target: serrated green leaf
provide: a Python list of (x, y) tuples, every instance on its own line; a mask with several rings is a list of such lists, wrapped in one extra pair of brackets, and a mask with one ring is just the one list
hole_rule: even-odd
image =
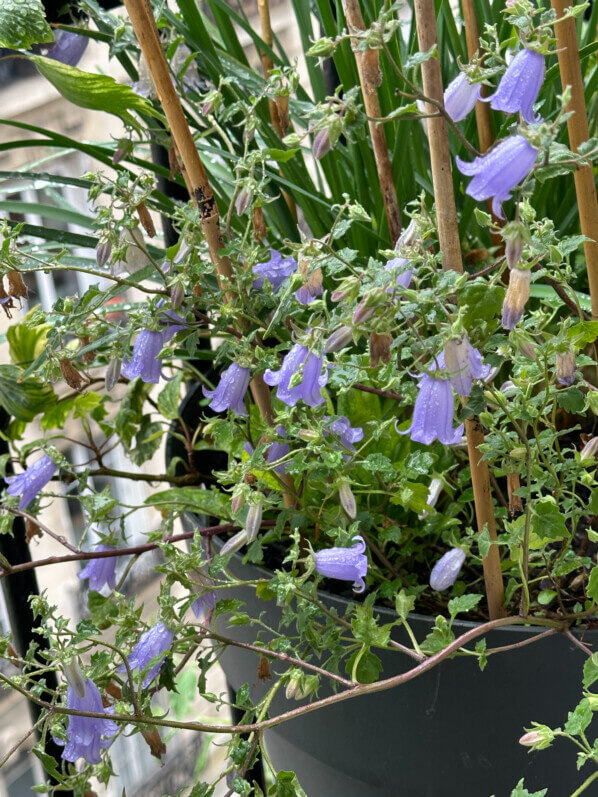
[(456, 598), (451, 599), (448, 604), (448, 608), (451, 618), (455, 618), (458, 613), (470, 611), (476, 607), (482, 598), (482, 595), (471, 594), (467, 594)]
[[(363, 653), (361, 650), (355, 652), (348, 660), (346, 664), (346, 672), (352, 676), (354, 675), (358, 683), (364, 684), (373, 683), (377, 680), (382, 670), (382, 665), (380, 659), (367, 648)], [(354, 672), (355, 663), (359, 657), (355, 670)]]
[(179, 487), (158, 492), (146, 499), (145, 503), (158, 507), (159, 509), (166, 508), (180, 511), (185, 509), (198, 514), (204, 514), (221, 518), (229, 518), (230, 508), (230, 499), (224, 494), (216, 490), (208, 490), (197, 487)]
[(413, 595), (408, 595), (403, 588), (396, 596), (395, 601), (395, 607), (397, 614), (401, 620), (405, 620), (409, 614), (415, 608), (416, 597)]
[(586, 730), (593, 718), (593, 714), (588, 699), (584, 698), (576, 707), (573, 712), (569, 712), (567, 722), (564, 727), (565, 733), (572, 735), (577, 735)]
[(511, 797), (545, 797), (548, 791), (546, 788), (532, 793), (527, 790), (524, 785), (524, 779), (521, 779), (518, 783), (515, 789), (513, 789), (511, 793)]
[(46, 20), (44, 8), (41, 0), (3, 0), (0, 4), (0, 47), (15, 49), (29, 49), (32, 44), (52, 42), (54, 38), (52, 30)]
[(532, 532), (540, 539), (562, 539), (566, 537), (568, 533), (565, 523), (565, 518), (554, 501), (550, 498), (546, 497), (535, 502), (532, 510), (531, 525)]
[(585, 689), (589, 689), (598, 679), (598, 653), (594, 653), (584, 662), (583, 675), (583, 685)]
[(93, 74), (48, 58), (34, 55), (30, 57), (40, 73), (44, 77), (68, 100), (78, 106), (119, 116), (122, 120), (130, 124), (135, 124), (135, 120), (129, 112), (133, 111), (154, 117), (159, 116), (150, 103), (127, 86), (106, 75)]
[(583, 410), (585, 403), (585, 395), (577, 388), (572, 387), (566, 390), (557, 392), (557, 402), (566, 412), (574, 414), (581, 413)]
[(110, 627), (115, 618), (118, 616), (118, 605), (109, 598), (105, 597), (96, 591), (90, 590), (88, 597), (88, 607), (92, 621), (100, 630), (104, 630)]
[(180, 389), (184, 376), (183, 372), (179, 372), (174, 378), (169, 381), (160, 393), (157, 401), (159, 410), (163, 416), (170, 420), (175, 420), (178, 416), (178, 409), (180, 401)]
[(594, 566), (591, 570), (586, 590), (586, 594), (596, 603), (598, 604), (598, 566)]

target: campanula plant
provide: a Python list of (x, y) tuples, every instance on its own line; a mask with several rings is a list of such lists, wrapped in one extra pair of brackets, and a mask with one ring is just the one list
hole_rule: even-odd
[[(3, 172), (0, 313), (6, 318), (6, 357), (0, 365), (0, 578), (16, 580), (29, 571), (60, 574), (25, 589), (33, 643), (22, 645), (15, 629), (0, 640), (0, 681), (30, 700), (41, 713), (20, 745), (32, 743), (48, 774), (47, 793), (91, 794), (95, 782), (112, 788), (123, 755), (139, 755), (131, 736), (167, 767), (183, 739), (217, 747), (219, 772), (177, 773), (177, 790), (199, 795), (590, 794), (596, 774), (577, 771), (562, 742), (574, 741), (579, 766), (598, 760), (589, 729), (597, 704), (598, 488), (596, 485), (598, 220), (591, 134), (597, 90), (594, 45), (598, 6), (510, 0), (507, 3), (287, 2), (280, 17), (293, 26), (281, 37), (268, 0), (252, 5), (126, 0), (124, 11), (107, 2), (67, 2), (53, 17), (50, 3), (22, 2), (23, 19), (0, 8), (0, 45), (28, 62), (64, 101), (80, 105), (95, 123), (93, 142), (13, 119), (3, 154), (17, 153), (15, 168)], [(111, 60), (105, 70), (77, 66), (90, 40)], [(118, 117), (118, 132), (105, 134), (98, 111)], [(16, 194), (43, 189), (44, 203), (24, 202)]]

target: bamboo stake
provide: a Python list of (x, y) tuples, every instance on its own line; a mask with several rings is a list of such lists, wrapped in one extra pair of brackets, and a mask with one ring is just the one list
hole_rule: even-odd
[[(426, 113), (430, 115), (427, 122), (439, 241), (443, 269), (462, 272), (463, 268), (455, 202), (447, 126), (445, 119), (437, 114), (437, 110), (433, 105), (426, 103)], [(437, 43), (436, 20), (433, 0), (415, 0), (415, 12), (420, 52), (425, 52)], [(444, 94), (440, 63), (437, 58), (430, 58), (422, 64), (422, 71), (424, 95), (443, 104)]]
[[(446, 122), (441, 116), (427, 119), (436, 212), (440, 246), (443, 258), (443, 268), (461, 273), (463, 270)], [(465, 424), (477, 522), (479, 533), (486, 527), (493, 543), (497, 540), (496, 528), (488, 468), (479, 447), (484, 441), (483, 431), (477, 418), (469, 418)], [(488, 556), (483, 559), (484, 578), (490, 618), (494, 619), (504, 615), (503, 603), (504, 597), (499, 551), (496, 545), (491, 545)], [(434, 0), (416, 0), (414, 4), (420, 51), (427, 51), (437, 43), (437, 38)], [(443, 101), (443, 86), (440, 64), (437, 58), (432, 58), (422, 64), (422, 74), (425, 95), (439, 102)], [(428, 113), (434, 113), (434, 108), (428, 105)]]
[[(401, 220), (389, 153), (383, 126), (374, 121), (382, 116), (376, 87), (381, 81), (377, 50), (357, 51), (356, 41), (352, 40), (353, 46), (369, 128), (390, 236), (394, 245), (401, 231)], [(365, 25), (358, 0), (343, 0), (343, 6), (349, 31), (365, 31)]]
[[(467, 46), (468, 56), (471, 59), (479, 49), (479, 27), (475, 7), (474, 0), (462, 0), (462, 6)], [(479, 140), (479, 148), (482, 153), (486, 152), (494, 142), (494, 138), (491, 119), (491, 112), (488, 103), (477, 100), (475, 107), (475, 111)], [(486, 87), (482, 87), (484, 91)]]
[[(580, 145), (589, 139), (589, 132), (584, 93), (584, 88), (579, 55), (576, 27), (574, 17), (559, 20), (555, 25), (558, 58), (562, 87), (571, 86), (572, 95), (567, 110), (575, 112), (567, 121), (570, 146), (573, 151), (577, 152)], [(593, 169), (590, 164), (575, 170), (574, 176), (581, 230), (582, 234), (592, 239), (584, 243), (584, 248), (591, 300), (591, 317), (598, 320), (598, 231), (598, 204)], [(552, 0), (551, 4), (558, 18), (562, 17), (570, 3), (565, 0)]]
[[(124, 0), (136, 36), (146, 61), (161, 104), (167, 119), (175, 146), (181, 158), (183, 175), (191, 197), (196, 202), (199, 209), (202, 227), (209, 249), (211, 258), (216, 267), (219, 283), (223, 287), (232, 277), (232, 268), (229, 258), (220, 255), (223, 245), (218, 208), (204, 167), (202, 163), (176, 91), (172, 83), (152, 12), (143, 0)], [(271, 406), (269, 391), (259, 373), (251, 382), (251, 392), (262, 416), (270, 425), (274, 418)], [(235, 296), (230, 289), (225, 295), (227, 302)]]

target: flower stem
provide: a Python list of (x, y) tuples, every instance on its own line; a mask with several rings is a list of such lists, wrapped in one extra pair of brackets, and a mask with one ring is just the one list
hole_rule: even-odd
[[(393, 246), (401, 231), (401, 221), (396, 190), (384, 127), (372, 120), (382, 116), (376, 85), (376, 76), (379, 72), (378, 61), (378, 50), (369, 49), (364, 52), (357, 50), (357, 40), (353, 39), (353, 48), (362, 91), (365, 112), (369, 118), (368, 123), (389, 231)], [(349, 31), (362, 31), (366, 29), (358, 0), (343, 0), (343, 7)]]
[(598, 771), (591, 775), (583, 782), (579, 788), (574, 791), (571, 795), (571, 797), (579, 797), (589, 786), (592, 782), (598, 778)]
[[(567, 119), (570, 147), (576, 153), (580, 145), (590, 139), (584, 93), (584, 87), (580, 61), (575, 20), (573, 17), (562, 19), (566, 9), (570, 4), (567, 0), (552, 0), (551, 4), (559, 19), (554, 27), (556, 39), (558, 60), (563, 90), (567, 85), (571, 87), (571, 100), (566, 110), (574, 113)], [(596, 240), (598, 227), (598, 203), (592, 165), (586, 165), (575, 170), (574, 176), (581, 230), (590, 240), (584, 242), (584, 248), (591, 300), (591, 312), (594, 319), (598, 319), (598, 241)]]
[[(453, 184), (447, 126), (444, 118), (430, 118), (427, 123), (440, 249), (442, 253), (442, 265), (445, 270), (452, 270), (462, 273), (463, 267)], [(478, 530), (488, 529), (491, 540), (496, 541), (497, 537), (488, 466), (483, 459), (479, 446), (485, 441), (481, 426), (477, 418), (469, 418), (466, 422), (467, 441)], [(490, 619), (504, 617), (503, 601), (504, 597), (499, 551), (497, 545), (491, 545), (488, 556), (483, 559), (484, 576)], [(414, 5), (420, 50), (425, 53), (437, 44), (436, 22), (434, 0), (416, 0)], [(444, 92), (439, 58), (430, 58), (422, 64), (422, 75), (425, 94), (433, 100), (442, 103)]]

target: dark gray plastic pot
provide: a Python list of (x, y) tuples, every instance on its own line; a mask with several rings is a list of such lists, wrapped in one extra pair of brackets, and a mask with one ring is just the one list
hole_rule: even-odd
[[(556, 635), (518, 649), (491, 656), (483, 673), (475, 660), (461, 657), (446, 661), (430, 671), (394, 689), (348, 700), (289, 721), (265, 733), (266, 747), (276, 768), (295, 771), (308, 797), (507, 797), (522, 776), (529, 791), (549, 787), (548, 797), (566, 797), (588, 776), (576, 771), (576, 748), (565, 740), (558, 740), (550, 750), (531, 753), (517, 742), (532, 720), (561, 728), (581, 696), (581, 676), (585, 655), (564, 636)], [(230, 645), (219, 660), (234, 690), (249, 682), (253, 698), (262, 695), (266, 688), (257, 679), (258, 655)], [(277, 629), (281, 613), (275, 602), (259, 600), (251, 588), (234, 590), (234, 596), (245, 601), (244, 611), (254, 618), (263, 615), (264, 623)], [(542, 629), (511, 626), (495, 630), (486, 636), (488, 648), (510, 645), (536, 636)], [(387, 677), (410, 669), (415, 663), (403, 653), (378, 651)], [(244, 564), (237, 554), (231, 562), (231, 570), (242, 579), (270, 578), (272, 574), (260, 567)], [(256, 637), (250, 627), (225, 627), (222, 622), (219, 631), (240, 641), (253, 642)], [(434, 622), (430, 617), (411, 615), (410, 624), (419, 640), (426, 636)], [(286, 699), (281, 689), (272, 703), (270, 717), (300, 705)], [(323, 599), (343, 614), (348, 606), (344, 599), (322, 592)], [(377, 610), (383, 623), (397, 619), (393, 611), (381, 606)], [(455, 633), (464, 633), (476, 623), (454, 622)], [(585, 632), (586, 644), (598, 642), (598, 630)], [(272, 672), (281, 672), (287, 667), (271, 660)], [(330, 693), (324, 684), (320, 697)]]

